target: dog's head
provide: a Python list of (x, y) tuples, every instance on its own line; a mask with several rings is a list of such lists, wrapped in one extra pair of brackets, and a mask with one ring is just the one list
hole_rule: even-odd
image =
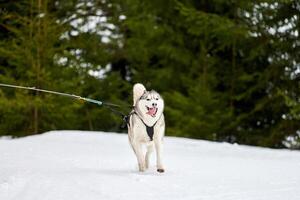
[(160, 95), (155, 91), (154, 90), (148, 91), (145, 90), (143, 94), (139, 99), (136, 104), (136, 106), (141, 114), (145, 117), (158, 118), (160, 117), (163, 111), (164, 107), (164, 102)]

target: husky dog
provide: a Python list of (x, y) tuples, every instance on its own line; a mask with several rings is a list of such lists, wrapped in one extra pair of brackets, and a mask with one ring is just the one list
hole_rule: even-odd
[[(165, 130), (165, 124), (163, 112), (164, 106), (164, 102), (160, 95), (154, 90), (147, 91), (143, 85), (138, 83), (133, 86), (133, 111), (129, 114), (128, 127), (128, 134), (130, 143), (137, 158), (139, 170), (142, 172), (149, 168), (149, 158), (155, 146), (156, 151), (157, 171), (161, 173), (165, 171), (162, 161), (162, 142)], [(147, 147), (146, 148), (146, 152), (143, 151), (143, 146)]]

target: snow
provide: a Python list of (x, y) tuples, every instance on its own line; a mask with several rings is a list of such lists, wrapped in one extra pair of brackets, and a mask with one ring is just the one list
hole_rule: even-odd
[(187, 200), (278, 200), (286, 199), (298, 200), (300, 196), (299, 184), (300, 180), (300, 151), (277, 150), (222, 143), (218, 143), (180, 138), (166, 137), (164, 142), (165, 146), (164, 159), (166, 166), (166, 172), (162, 174), (157, 173), (155, 167), (155, 154), (152, 155), (152, 166), (146, 173), (137, 172), (136, 161), (128, 142), (127, 135), (111, 133), (76, 131), (52, 131), (44, 134), (17, 139), (0, 138), (0, 200), (90, 200), (101, 199), (108, 200), (112, 199), (133, 200), (137, 199), (150, 200), (182, 199)]

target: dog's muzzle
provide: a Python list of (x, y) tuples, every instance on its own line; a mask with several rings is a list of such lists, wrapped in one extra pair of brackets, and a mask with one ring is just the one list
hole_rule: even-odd
[(153, 117), (155, 117), (158, 110), (159, 109), (155, 106), (151, 107), (146, 106), (146, 107), (148, 111), (145, 113), (148, 114)]

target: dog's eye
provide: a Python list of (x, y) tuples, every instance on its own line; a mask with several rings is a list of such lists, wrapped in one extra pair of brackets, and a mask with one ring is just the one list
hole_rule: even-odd
[(156, 98), (156, 100), (159, 100), (159, 98)]
[(145, 100), (150, 101), (150, 99), (148, 98)]

